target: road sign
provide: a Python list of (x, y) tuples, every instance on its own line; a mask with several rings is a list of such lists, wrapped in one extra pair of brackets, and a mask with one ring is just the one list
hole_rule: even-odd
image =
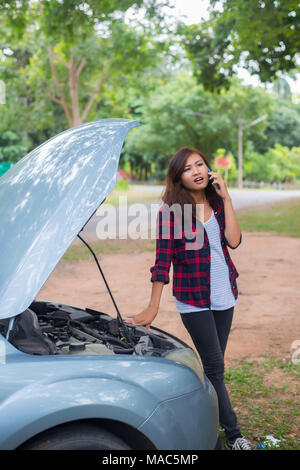
[(214, 163), (215, 167), (218, 168), (225, 169), (229, 169), (231, 166), (231, 161), (229, 157), (216, 157)]

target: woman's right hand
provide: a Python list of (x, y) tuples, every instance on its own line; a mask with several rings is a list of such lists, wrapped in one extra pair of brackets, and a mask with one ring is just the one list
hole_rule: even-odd
[(151, 323), (153, 322), (158, 312), (158, 310), (150, 306), (148, 306), (148, 307), (138, 314), (134, 315), (124, 315), (123, 319), (124, 319), (125, 323), (130, 323), (136, 326), (145, 326), (149, 331), (150, 329)]

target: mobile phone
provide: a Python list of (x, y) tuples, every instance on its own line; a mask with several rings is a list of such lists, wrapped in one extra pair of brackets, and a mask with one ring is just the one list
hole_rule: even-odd
[[(216, 184), (217, 188), (220, 189), (220, 185), (218, 184)], [(211, 172), (212, 171), (208, 166), (207, 169), (208, 167), (208, 172)], [(213, 178), (213, 181), (216, 181), (216, 178)]]

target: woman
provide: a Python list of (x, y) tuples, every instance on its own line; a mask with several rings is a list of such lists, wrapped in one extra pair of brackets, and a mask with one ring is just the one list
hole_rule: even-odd
[[(236, 450), (251, 450), (250, 443), (241, 434), (224, 382), (224, 355), (238, 293), (236, 282), (238, 274), (228, 252), (227, 246), (233, 249), (238, 247), (241, 242), (241, 232), (226, 185), (221, 176), (209, 169), (208, 161), (200, 151), (192, 148), (184, 147), (175, 154), (169, 165), (165, 191), (162, 199), (164, 203), (158, 214), (159, 228), (156, 246), (156, 257), (155, 264), (151, 269), (152, 292), (148, 307), (136, 316), (127, 316), (126, 320), (136, 325), (145, 325), (148, 329), (158, 313), (163, 286), (169, 282), (169, 273), (171, 262), (173, 262), (173, 293), (176, 305), (184, 325), (189, 333), (200, 356), (205, 373), (215, 388), (218, 397), (220, 424), (226, 432), (226, 448)], [(197, 242), (191, 242), (191, 233), (186, 234), (184, 220), (191, 222), (192, 230)], [(190, 219), (183, 213), (188, 203), (192, 209)], [(202, 224), (199, 223), (199, 212), (202, 213)], [(169, 234), (165, 236), (166, 228), (170, 229)]]

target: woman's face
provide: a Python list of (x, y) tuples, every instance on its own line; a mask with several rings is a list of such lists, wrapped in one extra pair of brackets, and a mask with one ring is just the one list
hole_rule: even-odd
[(204, 190), (209, 182), (208, 173), (208, 168), (203, 159), (199, 154), (193, 153), (187, 158), (184, 168), (183, 172), (181, 176), (181, 180), (186, 189), (191, 191)]

